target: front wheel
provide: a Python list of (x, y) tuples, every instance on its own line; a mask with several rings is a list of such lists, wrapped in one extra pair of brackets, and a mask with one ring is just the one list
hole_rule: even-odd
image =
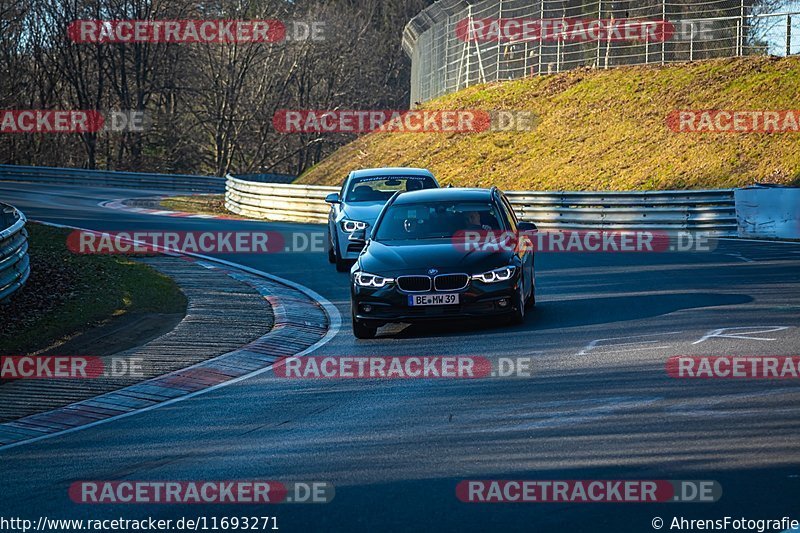
[(358, 339), (373, 339), (377, 333), (377, 327), (369, 325), (369, 323), (357, 319), (355, 315), (356, 303), (351, 299), (351, 307), (352, 327), (354, 336)]
[(532, 287), (531, 292), (526, 302), (525, 306), (527, 310), (531, 310), (535, 308), (536, 304), (535, 287)]
[(333, 258), (333, 263), (335, 263), (336, 271), (339, 272), (349, 272), (351, 266), (349, 262), (341, 258), (339, 250), (338, 239), (338, 235), (336, 235), (334, 244), (332, 252)]
[(335, 258), (335, 264), (337, 272), (349, 272), (351, 267), (350, 262), (342, 259), (337, 254)]
[(354, 336), (358, 339), (374, 339), (377, 333), (377, 328), (369, 326), (365, 323), (361, 321), (354, 318), (352, 323), (352, 327)]
[(333, 240), (329, 232), (328, 247), (327, 254), (329, 263), (334, 264), (336, 263), (336, 254), (334, 250), (334, 246)]
[(524, 285), (523, 280), (521, 280), (519, 286), (518, 294), (517, 294), (513, 303), (513, 313), (511, 319), (511, 323), (514, 325), (519, 325), (524, 324), (526, 303), (524, 293)]

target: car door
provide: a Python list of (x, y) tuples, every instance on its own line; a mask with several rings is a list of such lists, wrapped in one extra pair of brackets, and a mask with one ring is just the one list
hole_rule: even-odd
[(343, 208), (344, 196), (348, 186), (351, 176), (349, 175), (344, 181), (339, 192), (339, 204), (331, 204), (331, 208), (329, 212), (329, 237), (331, 244), (335, 244), (336, 240), (335, 240), (337, 228), (337, 220), (340, 212)]
[[(525, 274), (525, 279), (529, 280), (529, 284), (532, 286), (534, 282), (534, 252), (531, 246), (523, 245), (519, 237), (517, 241), (520, 246), (518, 246), (517, 255), (519, 256), (523, 266), (523, 270)], [(519, 221), (508, 199), (501, 193), (499, 193), (500, 203), (511, 225), (511, 230), (517, 234)]]

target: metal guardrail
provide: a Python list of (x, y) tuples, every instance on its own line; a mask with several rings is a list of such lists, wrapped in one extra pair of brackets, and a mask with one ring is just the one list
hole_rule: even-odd
[(0, 302), (8, 298), (24, 285), (30, 274), (30, 261), (28, 253), (28, 235), (25, 227), (26, 219), (23, 213), (12, 206), (0, 202), (0, 244)]
[[(671, 230), (680, 231), (705, 231), (721, 235), (734, 235), (738, 232), (733, 190), (609, 192), (558, 192), (510, 191), (506, 193), (520, 219), (534, 222), (541, 228), (587, 229), (591, 228)], [(278, 221), (313, 223), (326, 223), (329, 207), (324, 202), (324, 197), (341, 189), (337, 187), (268, 184), (251, 182), (228, 175), (226, 190), (226, 208), (234, 213), (250, 217)]]
[(253, 182), (228, 175), (226, 184), (225, 207), (233, 213), (249, 217), (269, 220), (310, 223), (326, 223), (329, 207), (323, 200), (328, 194), (339, 191), (340, 187), (311, 186)]
[(698, 190), (694, 191), (585, 192), (535, 192), (513, 191), (506, 193), (517, 214), (524, 220), (534, 222), (541, 227), (577, 229), (585, 228), (632, 229), (703, 231), (733, 235), (738, 232), (733, 190)]
[(29, 183), (40, 183), (102, 187), (113, 187), (137, 189), (147, 189), (210, 193), (222, 193), (225, 189), (225, 179), (220, 177), (173, 174), (157, 174), (92, 170), (46, 167), (36, 167), (9, 165), (0, 165), (0, 181), (11, 181)]

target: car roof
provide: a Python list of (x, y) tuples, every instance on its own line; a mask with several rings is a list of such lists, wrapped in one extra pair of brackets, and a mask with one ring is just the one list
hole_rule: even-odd
[(394, 204), (403, 204), (430, 201), (491, 201), (493, 189), (473, 188), (440, 188), (438, 189), (426, 189), (415, 191), (401, 193), (395, 199)]
[(364, 169), (353, 171), (350, 176), (352, 178), (375, 177), (384, 176), (426, 176), (433, 177), (433, 174), (427, 169), (407, 167), (386, 167), (384, 168), (380, 168)]

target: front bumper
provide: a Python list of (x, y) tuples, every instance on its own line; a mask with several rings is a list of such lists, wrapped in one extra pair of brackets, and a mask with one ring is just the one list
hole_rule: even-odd
[[(512, 312), (517, 302), (519, 275), (510, 280), (493, 284), (488, 284), (472, 280), (467, 287), (459, 291), (449, 291), (421, 293), (410, 293), (402, 291), (394, 284), (379, 289), (362, 287), (351, 282), (351, 304), (353, 308), (353, 315), (356, 319), (378, 323), (402, 322), (406, 323), (467, 317), (501, 316)], [(459, 293), (459, 305), (423, 306), (411, 306), (408, 301), (409, 295), (434, 294), (445, 294), (448, 293)], [(505, 299), (505, 305), (500, 304)], [(364, 306), (369, 306), (369, 311)]]
[(349, 240), (350, 234), (342, 229), (339, 223), (335, 224), (337, 235), (339, 257), (345, 260), (349, 260), (354, 261), (358, 259), (360, 253), (363, 249), (363, 245), (351, 243)]

